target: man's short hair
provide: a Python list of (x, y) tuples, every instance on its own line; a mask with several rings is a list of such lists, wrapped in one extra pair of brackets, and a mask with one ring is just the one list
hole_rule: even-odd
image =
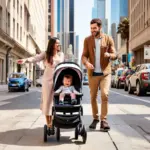
[(102, 22), (99, 18), (95, 18), (91, 20), (90, 24), (95, 24), (96, 23), (99, 27), (102, 26)]

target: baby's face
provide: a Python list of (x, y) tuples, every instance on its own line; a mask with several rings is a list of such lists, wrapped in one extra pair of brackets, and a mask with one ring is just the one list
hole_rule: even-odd
[(72, 82), (72, 79), (68, 78), (64, 78), (63, 82), (64, 86), (68, 87), (71, 86)]

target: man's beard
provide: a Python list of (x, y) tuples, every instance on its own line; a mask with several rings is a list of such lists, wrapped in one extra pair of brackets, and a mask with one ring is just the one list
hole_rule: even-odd
[(99, 35), (100, 35), (100, 31), (97, 31), (95, 35), (93, 36), (96, 37)]

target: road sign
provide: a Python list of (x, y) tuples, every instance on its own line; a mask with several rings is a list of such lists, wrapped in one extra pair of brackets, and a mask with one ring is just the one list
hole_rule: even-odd
[(150, 45), (145, 45), (144, 48), (144, 59), (150, 59)]

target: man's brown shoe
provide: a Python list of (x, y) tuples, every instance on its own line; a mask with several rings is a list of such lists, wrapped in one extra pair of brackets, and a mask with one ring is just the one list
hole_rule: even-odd
[(96, 126), (99, 121), (99, 120), (94, 119), (90, 126), (88, 127), (91, 129), (96, 129)]
[(108, 125), (107, 121), (101, 121), (100, 130), (101, 131), (102, 131), (106, 132), (110, 130), (110, 126)]

